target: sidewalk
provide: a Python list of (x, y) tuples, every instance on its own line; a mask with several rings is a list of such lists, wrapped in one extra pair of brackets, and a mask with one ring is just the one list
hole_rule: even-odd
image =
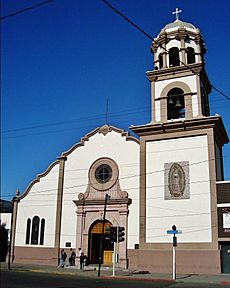
[[(73, 266), (68, 266), (64, 268), (59, 268), (52, 266), (37, 265), (23, 264), (16, 264), (11, 264), (11, 269), (17, 271), (28, 271), (41, 273), (64, 274), (71, 275), (75, 275), (81, 277), (85, 277), (98, 278), (98, 266), (86, 266), (84, 271), (80, 271)], [(112, 276), (112, 267), (103, 267), (102, 265), (100, 276), (101, 278), (134, 280), (143, 281), (160, 281), (175, 282), (172, 278), (172, 274), (164, 274), (150, 273), (142, 274), (141, 271), (133, 271), (117, 268), (115, 271), (115, 277)], [(188, 275), (177, 275), (176, 283), (177, 282), (192, 283), (197, 283), (221, 284), (225, 287), (230, 287), (230, 274), (210, 275)], [(8, 268), (7, 263), (1, 263), (1, 270), (7, 270)]]

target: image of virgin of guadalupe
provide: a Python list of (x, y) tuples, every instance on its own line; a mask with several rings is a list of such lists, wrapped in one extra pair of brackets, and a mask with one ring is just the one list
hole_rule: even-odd
[(168, 186), (170, 193), (172, 197), (182, 197), (185, 189), (185, 174), (183, 168), (178, 163), (174, 163), (171, 167), (169, 171), (168, 178)]

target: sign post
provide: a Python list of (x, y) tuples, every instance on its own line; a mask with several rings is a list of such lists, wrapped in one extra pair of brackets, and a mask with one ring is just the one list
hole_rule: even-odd
[(113, 255), (113, 275), (112, 275), (114, 278), (115, 274), (115, 270), (116, 256), (116, 242), (112, 243), (114, 244)]
[(182, 232), (181, 230), (177, 230), (176, 226), (174, 224), (172, 227), (172, 230), (167, 230), (167, 234), (172, 234), (173, 236), (173, 264), (172, 262), (173, 266), (173, 272), (172, 274), (173, 280), (176, 280), (176, 255), (177, 239), (176, 234), (181, 234)]

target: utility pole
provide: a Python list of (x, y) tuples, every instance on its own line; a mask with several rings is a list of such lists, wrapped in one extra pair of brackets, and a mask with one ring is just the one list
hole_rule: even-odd
[(100, 242), (99, 259), (98, 273), (98, 277), (100, 277), (100, 271), (103, 258), (104, 238), (104, 230), (105, 222), (106, 210), (107, 202), (109, 198), (109, 196), (110, 195), (106, 194), (105, 199), (104, 210), (103, 221), (102, 230)]

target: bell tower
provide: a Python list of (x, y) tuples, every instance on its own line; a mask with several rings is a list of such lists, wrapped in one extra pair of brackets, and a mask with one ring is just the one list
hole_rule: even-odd
[(200, 30), (193, 25), (179, 20), (179, 12), (182, 11), (177, 9), (173, 14), (176, 14), (176, 20), (172, 23), (168, 24), (161, 30), (159, 34), (154, 40), (152, 44), (151, 50), (154, 55), (154, 69), (146, 73), (148, 78), (151, 83), (152, 111), (152, 123), (175, 121), (179, 119), (188, 119), (199, 118), (209, 116), (209, 103), (208, 96), (211, 91), (211, 86), (205, 70), (204, 57), (206, 50), (205, 45)]
[[(155, 272), (170, 273), (171, 261), (172, 238), (165, 232), (174, 225), (183, 232), (178, 237), (179, 244), (177, 248), (178, 258), (178, 273), (219, 274), (221, 269), (218, 233), (216, 182), (223, 180), (223, 172), (222, 149), (223, 145), (228, 142), (228, 137), (220, 116), (211, 116), (209, 109), (209, 100), (208, 96), (211, 91), (211, 86), (205, 70), (204, 56), (206, 51), (205, 44), (199, 29), (192, 24), (179, 20), (180, 9), (175, 10), (176, 20), (166, 25), (152, 43), (151, 50), (154, 55), (154, 65), (153, 70), (145, 72), (151, 85), (151, 122), (145, 125), (133, 126), (129, 128), (140, 137), (140, 217), (139, 246), (140, 256), (137, 260), (138, 266)], [(155, 267), (151, 259), (157, 259)]]

